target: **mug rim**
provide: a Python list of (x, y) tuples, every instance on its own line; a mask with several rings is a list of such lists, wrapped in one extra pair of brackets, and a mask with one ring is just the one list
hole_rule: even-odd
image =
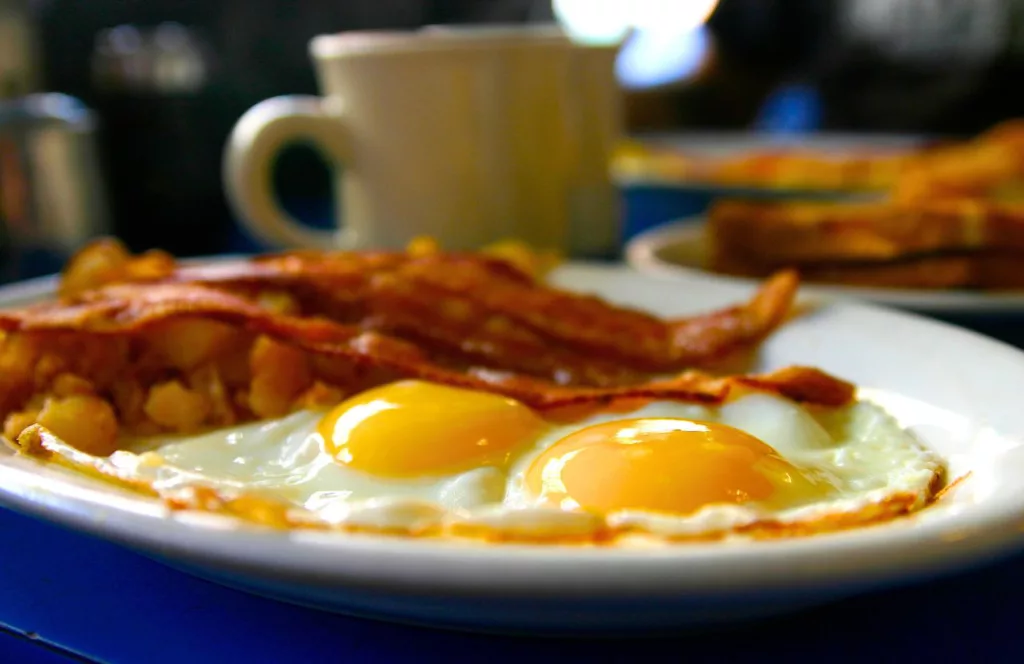
[(430, 25), (411, 31), (391, 30), (358, 30), (319, 35), (312, 38), (309, 45), (311, 56), (320, 59), (390, 54), (433, 52), (453, 50), (471, 50), (529, 46), (538, 47), (568, 48), (574, 45), (567, 34), (559, 27), (547, 24), (494, 24), (469, 26), (457, 25)]

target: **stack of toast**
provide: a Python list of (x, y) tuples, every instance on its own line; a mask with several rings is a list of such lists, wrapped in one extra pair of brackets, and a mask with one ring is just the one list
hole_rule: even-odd
[(708, 237), (711, 270), (733, 275), (759, 277), (784, 267), (795, 267), (807, 281), (874, 287), (1024, 289), (1024, 204), (964, 199), (901, 204), (886, 202), (837, 204), (800, 202), (764, 203), (729, 201), (719, 203), (711, 213)]
[(708, 213), (709, 269), (737, 276), (760, 277), (784, 267), (796, 268), (807, 281), (868, 287), (1024, 289), (1024, 181), (1024, 120), (1005, 123), (969, 142), (944, 146), (918, 155), (885, 197), (869, 201), (820, 202), (796, 200), (769, 202), (726, 200), (717, 202)]

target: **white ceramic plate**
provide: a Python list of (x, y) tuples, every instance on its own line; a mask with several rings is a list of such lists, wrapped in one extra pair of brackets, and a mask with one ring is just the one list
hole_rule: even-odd
[[(914, 316), (858, 304), (832, 304), (813, 309), (775, 334), (758, 354), (758, 369), (798, 363), (815, 365), (853, 380), (950, 462), (952, 474), (973, 473), (949, 499), (915, 517), (887, 525), (830, 535), (771, 542), (685, 545), (650, 551), (527, 546), (493, 546), (332, 534), (265, 532), (214, 515), (168, 515), (158, 504), (32, 461), (0, 452), (0, 504), (116, 541), (178, 567), (231, 586), (326, 609), (395, 620), (479, 629), (559, 633), (658, 629), (736, 619), (825, 602), (877, 587), (965, 567), (1016, 549), (1024, 540), (1024, 444), (1003, 434), (1024, 431), (1024, 412), (1019, 403), (1019, 386), (1024, 384), (1024, 353), (972, 333)], [(749, 295), (749, 288), (700, 280), (648, 278), (627, 269), (576, 264), (558, 270), (554, 283), (668, 315), (681, 315), (716, 307)], [(46, 283), (14, 294), (21, 301), (44, 291)], [(10, 303), (10, 291), (0, 291), (0, 304)]]
[[(699, 216), (664, 224), (636, 236), (626, 244), (625, 253), (627, 263), (642, 273), (654, 276), (715, 281), (742, 287), (752, 287), (756, 280), (715, 274), (705, 268), (708, 251), (706, 243), (704, 216)], [(923, 290), (807, 285), (802, 290), (807, 295), (825, 299), (855, 299), (917, 311), (935, 313), (1024, 313), (1024, 293), (989, 293), (960, 290)]]

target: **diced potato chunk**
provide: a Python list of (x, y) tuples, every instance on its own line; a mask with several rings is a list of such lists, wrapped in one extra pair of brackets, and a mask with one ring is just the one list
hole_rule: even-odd
[(75, 374), (65, 372), (57, 375), (53, 378), (51, 389), (54, 395), (58, 397), (67, 397), (75, 395), (95, 395), (95, 388), (91, 382)]
[(300, 395), (295, 404), (298, 408), (313, 409), (329, 408), (342, 402), (344, 398), (344, 394), (339, 388), (328, 385), (320, 381), (316, 381), (310, 388)]
[(249, 407), (258, 416), (264, 418), (277, 417), (287, 413), (298, 396), (304, 392), (312, 383), (312, 375), (307, 354), (300, 350), (267, 337), (259, 337), (254, 345), (251, 353), (250, 364), (252, 375), (249, 397)]
[(174, 269), (174, 259), (170, 254), (159, 250), (150, 250), (138, 256), (133, 257), (121, 242), (113, 238), (104, 238), (93, 242), (75, 254), (63, 271), (59, 291), (62, 296), (70, 296), (111, 283), (121, 281), (149, 281), (168, 276)]
[(123, 244), (113, 238), (103, 238), (92, 243), (75, 254), (63, 271), (59, 290), (62, 296), (71, 296), (96, 287), (121, 279), (130, 260), (130, 256)]
[(163, 427), (182, 432), (196, 431), (205, 421), (211, 410), (211, 404), (203, 394), (189, 389), (176, 379), (155, 385), (150, 390), (144, 406), (144, 411), (149, 418)]
[(231, 398), (216, 368), (212, 365), (204, 365), (189, 376), (188, 384), (190, 389), (203, 395), (210, 405), (210, 411), (207, 419), (210, 424), (221, 426), (225, 426), (235, 423), (236, 419)]
[(108, 402), (95, 396), (75, 395), (64, 398), (56, 398), (48, 399), (38, 416), (38, 423), (72, 446), (84, 452), (98, 456), (107, 456), (116, 450), (118, 423), (114, 410)]
[(173, 273), (175, 266), (175, 258), (170, 254), (161, 250), (149, 250), (131, 259), (126, 268), (126, 277), (133, 281), (148, 281), (163, 278)]
[(417, 236), (410, 241), (406, 247), (406, 252), (414, 257), (418, 257), (434, 255), (441, 251), (441, 247), (435, 238), (424, 236)]
[(215, 321), (196, 319), (177, 319), (164, 322), (149, 333), (149, 338), (154, 349), (168, 361), (173, 367), (187, 371), (211, 360), (220, 353), (228, 349), (237, 339), (236, 331), (232, 326)]
[(31, 394), (35, 363), (39, 355), (39, 342), (37, 338), (15, 333), (6, 335), (0, 341), (0, 411), (5, 412), (19, 406), (21, 402)]
[(5, 336), (0, 344), (0, 371), (6, 376), (17, 374), (22, 381), (33, 375), (35, 365), (40, 353), (40, 339), (24, 334), (13, 333)]
[(38, 418), (39, 412), (35, 410), (27, 410), (10, 413), (6, 418), (4, 424), (3, 434), (9, 441), (15, 441), (26, 428), (36, 423)]

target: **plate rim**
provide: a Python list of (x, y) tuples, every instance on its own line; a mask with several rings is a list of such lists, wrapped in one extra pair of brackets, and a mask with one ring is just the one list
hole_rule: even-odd
[[(743, 132), (732, 130), (705, 130), (696, 132), (640, 132), (630, 136), (631, 142), (709, 157), (708, 149), (720, 156), (755, 152), (783, 148), (795, 148), (823, 153), (866, 149), (895, 153), (904, 152), (953, 138), (941, 135), (901, 132), (860, 132), (826, 131), (807, 133), (782, 133), (766, 131)], [(877, 198), (882, 192), (841, 189), (795, 188), (719, 183), (682, 178), (648, 172), (617, 174), (613, 179), (623, 187), (694, 192), (704, 195), (747, 195), (770, 198), (786, 198), (802, 195), (831, 199), (854, 199)]]
[[(1024, 313), (1024, 293), (977, 293), (960, 290), (921, 290), (833, 286), (808, 284), (801, 287), (802, 295), (830, 301), (854, 301), (906, 309), (911, 311), (941, 313)], [(639, 272), (649, 276), (673, 278), (684, 277), (718, 281), (722, 283), (751, 288), (759, 281), (755, 279), (718, 274), (702, 268), (670, 262), (662, 258), (659, 253), (673, 246), (698, 244), (701, 240), (707, 223), (707, 214), (699, 214), (671, 220), (640, 233), (629, 240), (623, 250), (626, 263)]]
[[(957, 521), (958, 537), (948, 538), (950, 526), (941, 520), (904, 527), (879, 526), (805, 538), (794, 538), (735, 546), (703, 542), (652, 550), (607, 549), (508, 544), (499, 546), (366, 535), (268, 532), (253, 528), (198, 527), (194, 518), (167, 518), (167, 511), (144, 499), (131, 498), (132, 505), (113, 508), (107, 487), (83, 488), (70, 482), (51, 487), (39, 461), (0, 454), (0, 505), (126, 545), (219, 570), (303, 585), (408, 593), (443, 592), (449, 595), (496, 599), (501, 597), (566, 598), (721, 596), (759, 592), (789, 592), (854, 584), (859, 587), (950, 570), (1015, 551), (1024, 543), (1024, 494), (1013, 509), (980, 509), (973, 518)], [(1013, 347), (961, 328), (915, 315), (858, 303), (825, 303), (823, 309), (858, 313), (887, 321), (914, 320), (916, 325), (960, 335), (1015, 360), (1024, 372), (1024, 354)], [(55, 281), (0, 287), (0, 307), (10, 303), (10, 293), (45, 295)], [(625, 267), (594, 266), (623, 275), (641, 276)], [(338, 557), (349, 561), (339, 567)]]

